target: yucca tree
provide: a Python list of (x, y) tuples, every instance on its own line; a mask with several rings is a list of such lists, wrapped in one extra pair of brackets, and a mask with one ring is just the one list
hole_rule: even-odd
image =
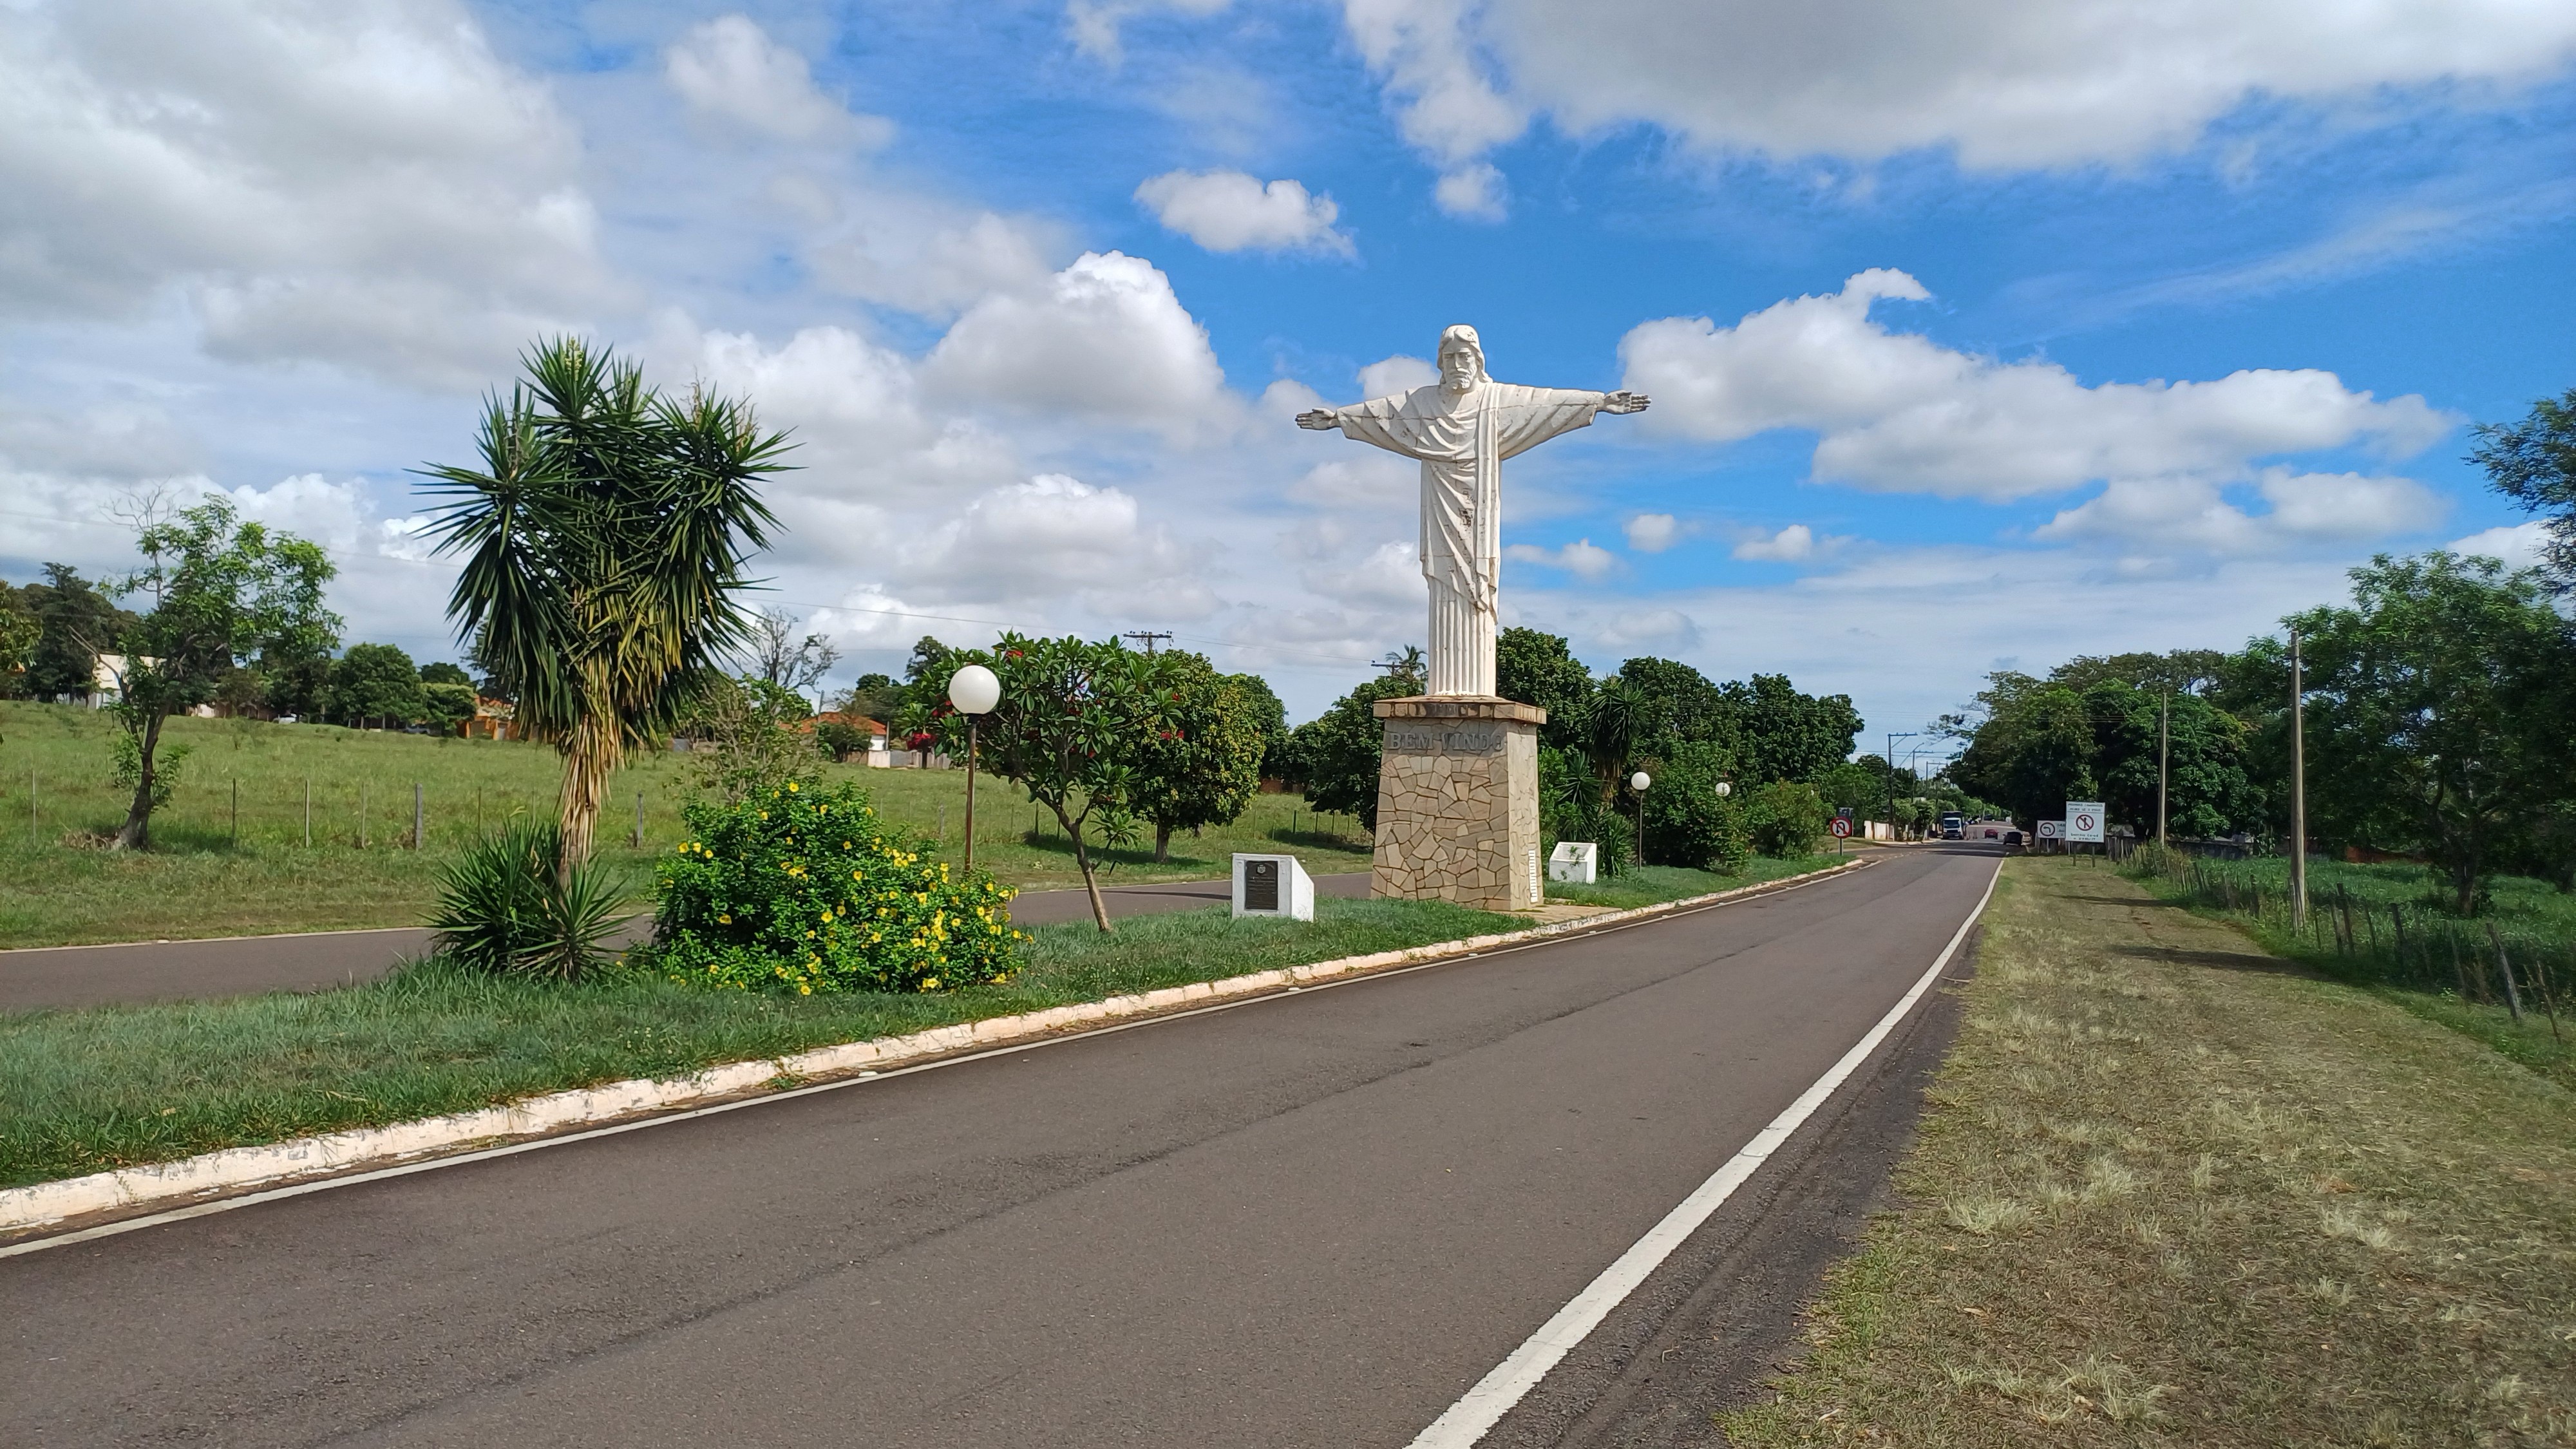
[(750, 405), (693, 390), (685, 400), (665, 399), (646, 386), (637, 367), (576, 338), (539, 343), (524, 359), (525, 381), (488, 401), (479, 439), (480, 467), (432, 466), (430, 492), (454, 499), (431, 525), (440, 553), (464, 556), (447, 611), (475, 657), (516, 700), (516, 724), (555, 745), (565, 760), (559, 807), (561, 882), (587, 859), (608, 779), (630, 749), (667, 730), (724, 655), (742, 644), (746, 619), (734, 595), (751, 584), (743, 569), (776, 522), (756, 491), (789, 446), (783, 434), (762, 434)]

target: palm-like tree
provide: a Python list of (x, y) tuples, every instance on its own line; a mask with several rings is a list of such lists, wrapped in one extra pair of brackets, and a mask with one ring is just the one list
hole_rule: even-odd
[(431, 526), (440, 552), (465, 555), (447, 610), (474, 655), (516, 699), (516, 721), (564, 755), (558, 878), (565, 881), (588, 856), (607, 781), (629, 751), (669, 728), (724, 654), (742, 644), (745, 619), (733, 596), (751, 584), (742, 569), (776, 522), (755, 489), (789, 445), (782, 433), (761, 434), (750, 406), (695, 390), (683, 401), (663, 398), (645, 386), (638, 368), (576, 338), (541, 343), (524, 358), (525, 382), (488, 401), (479, 439), (481, 467), (427, 467), (432, 492), (456, 499)]

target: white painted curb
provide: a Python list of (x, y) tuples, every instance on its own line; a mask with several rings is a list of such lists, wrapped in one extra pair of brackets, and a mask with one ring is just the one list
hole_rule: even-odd
[(718, 1065), (682, 1079), (629, 1081), (537, 1096), (502, 1106), (396, 1124), (222, 1150), (170, 1162), (0, 1190), (0, 1234), (43, 1228), (76, 1216), (195, 1201), (240, 1190), (427, 1156), (471, 1145), (484, 1146), (749, 1094), (783, 1079), (798, 1085), (918, 1062), (927, 1058), (1295, 987), (1323, 979), (1474, 953), (1646, 918), (1815, 881), (1864, 865), (1867, 856), (1838, 866), (1750, 886), (1532, 928), (1346, 958), (821, 1048), (788, 1056)]

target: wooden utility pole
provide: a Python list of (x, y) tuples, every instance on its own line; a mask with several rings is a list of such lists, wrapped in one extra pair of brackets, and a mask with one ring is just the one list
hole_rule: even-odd
[(2290, 885), (2293, 930), (2304, 928), (2309, 907), (2307, 872), (2304, 766), (2303, 691), (2301, 641), (2297, 630), (2290, 631), (2292, 767)]
[(2159, 733), (2159, 784), (2156, 840), (2160, 850), (2167, 845), (2167, 836), (2169, 773), (2169, 732), (2170, 690), (2167, 689), (2160, 706)]
[(1139, 640), (1143, 642), (1146, 651), (1150, 656), (1156, 652), (1156, 641), (1161, 640), (1171, 640), (1174, 636), (1169, 632), (1141, 631), (1122, 633), (1123, 638)]

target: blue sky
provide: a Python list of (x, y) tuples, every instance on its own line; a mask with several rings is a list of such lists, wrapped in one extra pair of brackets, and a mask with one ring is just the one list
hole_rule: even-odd
[(1558, 440), (1506, 468), (1506, 617), (1567, 634), (1596, 668), (1658, 652), (1727, 678), (1767, 669), (1858, 699), (1874, 732), (1919, 727), (2000, 666), (2040, 668), (2076, 652), (2239, 644), (2373, 554), (2458, 543), (2521, 558), (2532, 535), (2463, 462), (2468, 427), (2576, 384), (2576, 11), (2500, 1), (2351, 7), (2179, 0), (2149, 18), (2099, 0), (1777, 6), (1595, 0), (770, 5), (0, 2), (0, 575), (25, 580), (42, 560), (119, 565), (118, 499), (215, 490), (336, 550), (352, 634), (444, 658), (444, 568), (421, 550), (409, 466), (466, 457), (476, 400), (534, 334), (575, 330), (622, 346), (664, 379), (743, 391), (805, 444), (783, 481), (772, 600), (844, 648), (840, 677), (895, 665), (919, 633), (980, 643), (993, 620), (1032, 630), (1170, 629), (1226, 666), (1263, 671), (1303, 718), (1422, 631), (1409, 468), (1288, 420), (1301, 407), (1408, 383), (1445, 324), (1473, 322), (1503, 380), (1655, 393), (1656, 409)]

